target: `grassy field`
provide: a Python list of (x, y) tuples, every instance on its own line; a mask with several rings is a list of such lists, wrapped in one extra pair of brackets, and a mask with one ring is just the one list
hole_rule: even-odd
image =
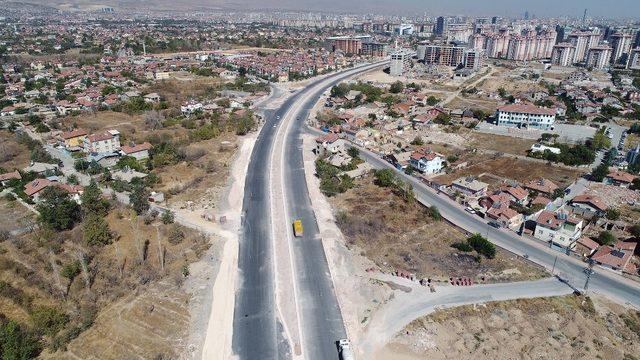
[(337, 212), (338, 224), (349, 243), (363, 250), (364, 255), (383, 268), (390, 270), (400, 269), (416, 273), (420, 276), (441, 279), (461, 276), (477, 278), (484, 276), (490, 281), (524, 280), (540, 277), (543, 273), (538, 269), (504, 251), (499, 250), (495, 259), (483, 259), (479, 262), (470, 255), (461, 253), (449, 246), (455, 242), (465, 241), (466, 237), (461, 231), (445, 222), (433, 220), (428, 214), (427, 209), (417, 203), (407, 203), (387, 189), (373, 184), (372, 177), (357, 181), (357, 187), (330, 199), (332, 205)]

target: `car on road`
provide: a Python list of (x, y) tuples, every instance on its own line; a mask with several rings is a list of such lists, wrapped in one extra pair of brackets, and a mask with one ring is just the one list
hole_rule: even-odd
[(591, 268), (587, 267), (583, 269), (584, 274), (592, 275), (596, 272)]
[(467, 207), (466, 206), (465, 211), (471, 214), (475, 214), (476, 212), (473, 208), (469, 207)]
[(495, 221), (490, 221), (488, 224), (488, 225), (497, 229), (499, 229), (503, 226), (501, 224)]
[(296, 237), (302, 237), (304, 232), (302, 221), (300, 219), (296, 219), (293, 223), (293, 229), (295, 238)]

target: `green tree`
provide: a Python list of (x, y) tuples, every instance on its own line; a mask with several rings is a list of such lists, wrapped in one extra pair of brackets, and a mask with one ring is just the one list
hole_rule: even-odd
[(429, 106), (433, 106), (437, 104), (439, 101), (439, 99), (434, 96), (429, 96), (427, 99), (427, 103)]
[(80, 208), (78, 204), (70, 198), (68, 193), (63, 189), (56, 186), (49, 186), (42, 191), (41, 200), (37, 207), (37, 209), (40, 214), (40, 221), (46, 226), (59, 231), (71, 229), (80, 217)]
[(435, 206), (430, 206), (428, 209), (428, 215), (433, 219), (436, 221), (440, 221), (442, 218), (441, 213), (440, 215), (439, 209)]
[(480, 235), (476, 233), (468, 238), (467, 237), (467, 242), (477, 253), (482, 255), (489, 259), (495, 258), (496, 253), (496, 249), (494, 245), (485, 238)]
[(138, 214), (142, 214), (149, 209), (149, 203), (148, 199), (149, 193), (143, 186), (136, 186), (131, 193), (129, 197), (130, 202), (134, 210)]
[(122, 169), (127, 168), (132, 169), (138, 171), (142, 171), (145, 169), (144, 168), (136, 158), (132, 156), (122, 156), (118, 161), (116, 164), (116, 168)]
[(634, 224), (629, 230), (629, 231), (635, 239), (640, 238), (640, 224)]
[(619, 219), (620, 217), (620, 211), (616, 209), (612, 208), (609, 208), (606, 213), (606, 217), (608, 220), (615, 221)]
[(23, 328), (15, 321), (8, 321), (0, 326), (0, 353), (3, 360), (25, 360), (32, 359), (38, 356), (42, 350), (39, 339), (34, 334)]
[(354, 147), (350, 147), (347, 151), (348, 155), (353, 158), (358, 158), (360, 153), (359, 149)]
[(82, 209), (85, 215), (91, 214), (95, 214), (101, 216), (106, 216), (109, 210), (110, 206), (109, 202), (102, 197), (102, 193), (97, 184), (93, 179), (90, 184), (85, 188), (83, 193), (81, 196)]
[(174, 214), (172, 211), (166, 211), (162, 213), (161, 218), (162, 223), (166, 225), (174, 223), (175, 219), (175, 215)]
[(60, 272), (60, 275), (66, 278), (71, 282), (80, 274), (81, 269), (81, 265), (79, 261), (77, 260), (76, 260), (64, 265)]
[(397, 179), (396, 174), (390, 169), (384, 169), (380, 170), (376, 170), (374, 174), (375, 179), (375, 183), (379, 186), (384, 187), (391, 187), (395, 186)]
[(593, 180), (594, 181), (598, 182), (602, 182), (606, 177), (609, 173), (609, 169), (608, 165), (604, 162), (601, 164), (593, 170), (591, 175)]
[(84, 222), (83, 230), (83, 234), (84, 240), (88, 245), (93, 246), (101, 246), (106, 245), (110, 243), (112, 238), (112, 234), (108, 224), (103, 217), (94, 213), (90, 213), (86, 218)]
[(614, 235), (611, 232), (607, 231), (602, 231), (595, 240), (601, 245), (610, 245), (614, 243), (615, 243), (616, 239)]
[(58, 332), (64, 328), (69, 319), (68, 316), (57, 309), (52, 307), (39, 306), (34, 309), (31, 314), (31, 319), (34, 325), (35, 330), (49, 336), (55, 336)]
[(599, 131), (594, 134), (594, 135), (590, 143), (592, 149), (598, 150), (601, 149), (607, 149), (611, 147), (611, 140), (605, 135), (603, 131)]
[(420, 136), (416, 136), (411, 143), (413, 145), (419, 146), (423, 146), (424, 145), (424, 141), (423, 140)]
[(396, 94), (401, 93), (404, 89), (404, 85), (401, 81), (397, 81), (393, 83), (392, 83), (389, 91), (394, 94)]

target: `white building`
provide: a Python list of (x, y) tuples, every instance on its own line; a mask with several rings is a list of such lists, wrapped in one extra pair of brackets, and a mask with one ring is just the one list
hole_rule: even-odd
[(611, 40), (612, 50), (611, 61), (610, 61), (612, 65), (628, 65), (628, 56), (630, 55), (632, 43), (632, 37), (630, 34), (620, 33), (616, 33), (612, 35)]
[(436, 153), (428, 151), (417, 151), (412, 154), (410, 158), (409, 163), (414, 169), (422, 173), (429, 174), (433, 174), (441, 172), (443, 168), (445, 160), (442, 156)]
[(576, 241), (582, 236), (583, 224), (582, 220), (568, 216), (568, 214), (562, 212), (556, 213), (548, 211), (542, 211), (538, 217), (534, 234), (535, 238), (548, 242), (551, 242), (555, 245), (567, 249), (572, 249), (576, 246)]
[(121, 147), (119, 133), (117, 130), (110, 130), (106, 132), (98, 134), (93, 134), (86, 137), (83, 142), (83, 147), (85, 152), (90, 153), (101, 154), (110, 153), (114, 153), (119, 151)]
[(416, 53), (408, 49), (401, 49), (395, 51), (391, 54), (390, 71), (390, 75), (395, 76), (402, 76), (404, 72), (409, 66), (411, 62), (411, 59)]
[(552, 130), (556, 119), (556, 109), (544, 108), (528, 104), (517, 103), (519, 104), (510, 104), (498, 108), (496, 117), (498, 126), (503, 126), (523, 128), (533, 128), (543, 130)]

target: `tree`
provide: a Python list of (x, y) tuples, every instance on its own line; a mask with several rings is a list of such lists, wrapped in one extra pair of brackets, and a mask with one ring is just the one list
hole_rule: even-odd
[(607, 149), (611, 147), (611, 140), (605, 135), (603, 131), (599, 131), (594, 134), (594, 135), (590, 143), (592, 149), (596, 150), (603, 149)]
[(81, 206), (85, 216), (91, 214), (95, 214), (101, 216), (106, 216), (109, 210), (110, 206), (109, 202), (102, 197), (101, 191), (98, 187), (97, 183), (93, 179), (90, 184), (85, 188), (83, 193), (81, 196)]
[(116, 164), (116, 168), (121, 169), (127, 168), (132, 169), (138, 171), (142, 171), (145, 169), (142, 165), (135, 157), (131, 156), (122, 156), (118, 161)]
[(427, 99), (427, 103), (429, 106), (433, 106), (437, 104), (439, 101), (439, 99), (434, 96), (429, 96)]
[(607, 231), (602, 231), (595, 240), (601, 245), (610, 245), (614, 243), (615, 243), (616, 239), (614, 235), (611, 232)]
[(60, 272), (60, 275), (66, 278), (71, 282), (80, 274), (81, 269), (81, 265), (79, 261), (75, 259), (75, 261), (69, 263), (63, 266), (63, 267)]
[(350, 90), (348, 85), (343, 83), (337, 85), (332, 87), (331, 92), (331, 97), (344, 97)]
[(413, 145), (419, 146), (423, 146), (424, 145), (424, 141), (423, 140), (420, 136), (416, 136), (411, 143)]
[(593, 170), (591, 175), (594, 182), (602, 182), (606, 177), (609, 173), (609, 169), (608, 165), (604, 162), (601, 164)]
[(389, 169), (384, 169), (382, 170), (376, 170), (374, 174), (375, 178), (375, 182), (378, 186), (385, 187), (392, 187), (396, 185), (397, 177), (393, 171)]
[(37, 207), (37, 209), (40, 214), (40, 221), (46, 226), (58, 231), (70, 230), (80, 218), (80, 208), (78, 204), (70, 198), (68, 192), (61, 188), (56, 186), (49, 186), (42, 191), (41, 200)]
[(401, 81), (397, 81), (393, 83), (392, 83), (389, 91), (394, 94), (397, 94), (403, 91), (404, 89), (404, 85)]
[(87, 217), (84, 222), (83, 231), (84, 240), (88, 245), (93, 246), (101, 246), (106, 245), (110, 243), (112, 238), (112, 234), (109, 228), (108, 224), (103, 217), (94, 213), (90, 213)]
[(467, 239), (467, 243), (479, 254), (483, 255), (487, 258), (491, 259), (495, 257), (496, 251), (495, 245), (494, 245), (485, 238), (480, 235), (476, 233), (468, 238)]
[(443, 113), (439, 113), (434, 120), (434, 123), (439, 124), (445, 125), (449, 125), (451, 120), (451, 116), (447, 114)]
[(358, 148), (354, 147), (350, 147), (347, 151), (348, 155), (353, 158), (358, 158), (360, 153)]
[(3, 360), (23, 360), (32, 359), (38, 356), (41, 351), (41, 346), (39, 340), (34, 334), (23, 328), (16, 322), (12, 320), (2, 324), (0, 328), (0, 351)]
[(629, 231), (635, 239), (640, 238), (640, 224), (634, 224), (629, 230)]
[(608, 220), (615, 221), (619, 219), (620, 217), (620, 211), (616, 209), (612, 208), (609, 208), (606, 213), (606, 217)]
[(162, 223), (166, 225), (174, 223), (175, 220), (175, 216), (173, 212), (169, 211), (166, 211), (162, 213), (161, 218)]
[(129, 197), (130, 202), (134, 210), (138, 214), (142, 214), (149, 209), (149, 204), (148, 200), (149, 192), (142, 186), (136, 186), (131, 193)]

